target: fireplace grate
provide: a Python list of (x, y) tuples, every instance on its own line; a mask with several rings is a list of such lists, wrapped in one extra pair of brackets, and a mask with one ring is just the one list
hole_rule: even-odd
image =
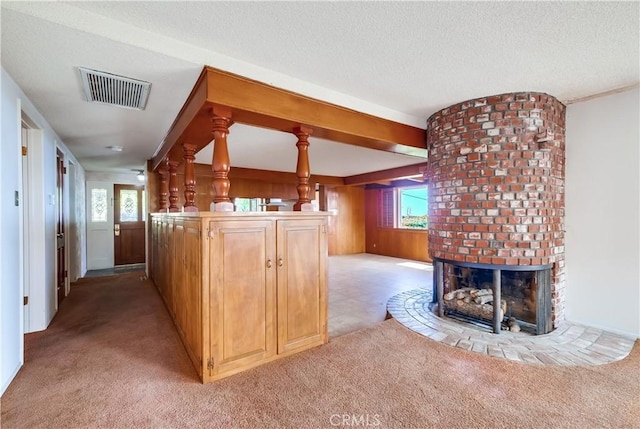
[(503, 323), (511, 330), (515, 332), (523, 329), (536, 334), (544, 334), (552, 331), (551, 300), (551, 265), (539, 266), (500, 266), (448, 261), (435, 258), (434, 283), (434, 303), (438, 304), (438, 315), (442, 317), (447, 316), (492, 327), (494, 333), (501, 333)]

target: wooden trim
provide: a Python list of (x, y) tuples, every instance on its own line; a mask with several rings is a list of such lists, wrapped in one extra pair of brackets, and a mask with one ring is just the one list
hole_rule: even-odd
[(209, 67), (205, 67), (192, 91), (153, 158), (152, 165), (153, 172), (157, 169), (163, 158), (168, 156), (172, 159), (183, 159), (182, 148), (178, 141), (187, 141), (197, 146), (199, 150), (208, 144), (212, 139), (210, 123), (208, 119), (212, 107), (220, 107), (230, 109), (235, 122), (287, 132), (298, 126), (308, 126), (314, 129), (314, 136), (339, 142), (396, 153), (407, 154), (426, 157), (425, 130), (352, 110), (285, 90)]
[(565, 100), (563, 103), (566, 105), (587, 101), (593, 99), (615, 94), (625, 92), (632, 89), (637, 88), (640, 86), (639, 82), (634, 84), (628, 85), (618, 88), (613, 89), (598, 93), (576, 98)]
[(400, 179), (417, 176), (422, 177), (424, 170), (427, 166), (427, 162), (406, 166), (357, 175), (345, 177), (344, 182), (345, 185), (361, 185), (370, 183), (387, 182)]

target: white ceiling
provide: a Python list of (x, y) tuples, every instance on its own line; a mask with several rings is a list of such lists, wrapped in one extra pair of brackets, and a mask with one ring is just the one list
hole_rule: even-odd
[[(308, 138), (309, 144), (308, 148), (310, 167), (313, 174), (343, 177), (424, 162), (424, 158), (385, 152), (378, 150), (364, 148), (312, 137)], [(227, 140), (231, 164), (236, 165), (235, 160), (242, 160), (239, 166), (247, 168), (264, 169), (265, 161), (265, 154), (269, 154), (269, 159), (270, 170), (287, 172), (295, 172), (297, 163), (297, 137), (293, 134), (249, 126), (241, 124), (234, 124), (230, 128)], [(213, 144), (209, 144), (196, 155), (196, 163), (212, 164)]]
[[(205, 64), (357, 110), (424, 128), (427, 117), (439, 109), (467, 99), (513, 91), (542, 91), (567, 101), (639, 83), (639, 3), (633, 2), (190, 2), (2, 2), (2, 65), (23, 89), (87, 170), (138, 169), (156, 150)], [(142, 112), (84, 103), (77, 71), (78, 65), (153, 82), (147, 109)], [(311, 140), (312, 173), (344, 176), (419, 162), (414, 158), (361, 149)], [(229, 134), (232, 165), (291, 172), (297, 151), (280, 148), (290, 138), (289, 146), (295, 146), (295, 136), (281, 137), (242, 130), (236, 123)], [(122, 145), (126, 149), (118, 155), (103, 148), (109, 145)], [(279, 149), (263, 152), (258, 145)]]

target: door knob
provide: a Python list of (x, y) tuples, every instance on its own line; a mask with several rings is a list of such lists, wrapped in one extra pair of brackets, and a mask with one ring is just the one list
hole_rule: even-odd
[(278, 266), (281, 267), (283, 266), (283, 260), (281, 256), (278, 260)]
[(267, 268), (271, 268), (272, 267), (272, 263), (271, 259), (268, 259), (267, 262)]
[(119, 236), (120, 234), (120, 226), (119, 224), (115, 224), (114, 227), (114, 232), (115, 236)]

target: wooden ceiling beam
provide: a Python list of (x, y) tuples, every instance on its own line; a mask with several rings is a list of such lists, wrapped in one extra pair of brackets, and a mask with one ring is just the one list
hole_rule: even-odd
[(182, 143), (194, 145), (200, 150), (212, 141), (211, 117), (213, 107), (231, 109), (232, 121), (249, 125), (287, 132), (299, 126), (305, 126), (313, 129), (313, 136), (343, 143), (395, 153), (426, 157), (425, 130), (359, 112), (315, 99), (209, 67), (205, 67), (183, 107), (153, 157), (151, 165), (154, 172), (166, 157), (181, 162), (183, 158)]
[(345, 177), (344, 180), (345, 185), (353, 186), (374, 183), (388, 183), (395, 180), (417, 178), (421, 177), (428, 163), (423, 163), (400, 167), (363, 174)]

